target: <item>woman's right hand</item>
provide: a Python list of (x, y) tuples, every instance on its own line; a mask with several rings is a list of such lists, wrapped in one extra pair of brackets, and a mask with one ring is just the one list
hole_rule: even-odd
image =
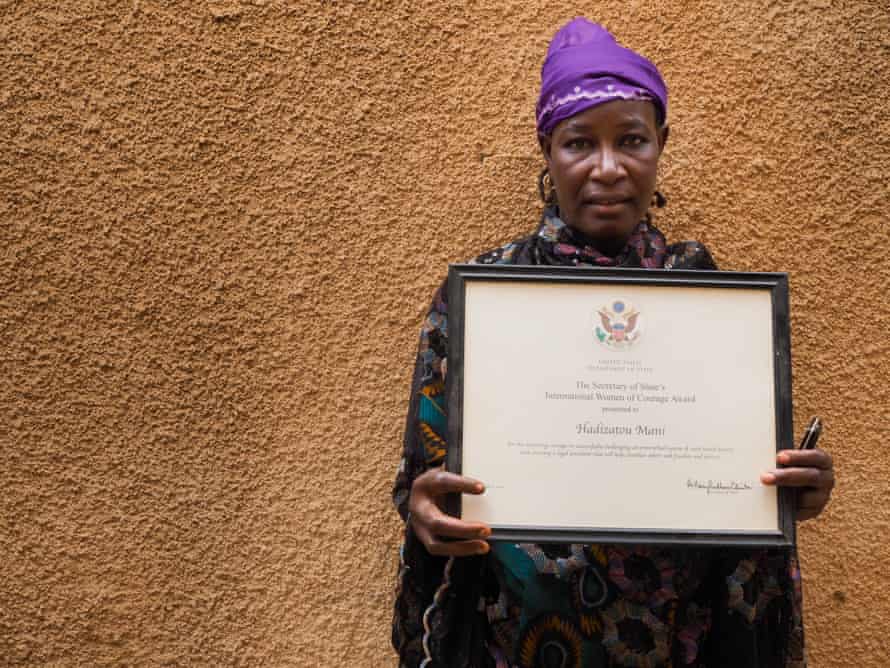
[(441, 468), (435, 468), (427, 471), (416, 478), (413, 483), (409, 500), (410, 521), (415, 534), (424, 545), (431, 555), (442, 556), (469, 556), (485, 554), (491, 549), (485, 540), (491, 533), (491, 529), (484, 523), (464, 521), (446, 514), (439, 505), (444, 496), (449, 493), (459, 493), (480, 494), (484, 493), (484, 485), (479, 481), (453, 473), (448, 472)]

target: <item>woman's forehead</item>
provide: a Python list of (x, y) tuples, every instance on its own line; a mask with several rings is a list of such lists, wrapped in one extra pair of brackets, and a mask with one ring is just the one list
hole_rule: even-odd
[(556, 127), (554, 133), (563, 130), (589, 130), (603, 131), (623, 129), (633, 126), (641, 126), (651, 129), (657, 129), (655, 105), (651, 102), (639, 100), (613, 100), (584, 110), (560, 122)]

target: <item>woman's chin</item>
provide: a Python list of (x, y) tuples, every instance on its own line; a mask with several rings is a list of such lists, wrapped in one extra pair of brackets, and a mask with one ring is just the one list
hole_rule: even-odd
[(628, 219), (624, 217), (596, 218), (584, 217), (576, 223), (566, 222), (574, 231), (584, 238), (590, 241), (601, 250), (614, 248), (621, 249), (638, 221)]

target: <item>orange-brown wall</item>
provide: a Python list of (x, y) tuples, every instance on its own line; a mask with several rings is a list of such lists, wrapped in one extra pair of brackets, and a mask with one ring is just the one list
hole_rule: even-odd
[(791, 272), (796, 425), (816, 413), (828, 424), (823, 443), (836, 457), (840, 486), (824, 517), (801, 528), (808, 638), (813, 667), (884, 666), (890, 645), (888, 442), (888, 111), (890, 13), (884, 0), (522, 2), (511, 0), (459, 3), (100, 0), (54, 3), (2, 2), (0, 40), (0, 659), (2, 665), (394, 666), (387, 636), (400, 525), (387, 499), (399, 452), (410, 366), (422, 309), (451, 262), (529, 231), (538, 215), (533, 111), (539, 67), (552, 31), (576, 13), (595, 18), (660, 64), (670, 85), (672, 130), (660, 182), (671, 203), (658, 220), (671, 239), (698, 238), (710, 245), (723, 268)]

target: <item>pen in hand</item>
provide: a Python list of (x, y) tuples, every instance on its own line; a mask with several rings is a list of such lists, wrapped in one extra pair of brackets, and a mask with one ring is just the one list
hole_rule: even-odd
[(800, 450), (807, 450), (814, 449), (821, 434), (822, 428), (821, 420), (817, 417), (813, 417), (808, 425), (802, 440), (798, 448)]

